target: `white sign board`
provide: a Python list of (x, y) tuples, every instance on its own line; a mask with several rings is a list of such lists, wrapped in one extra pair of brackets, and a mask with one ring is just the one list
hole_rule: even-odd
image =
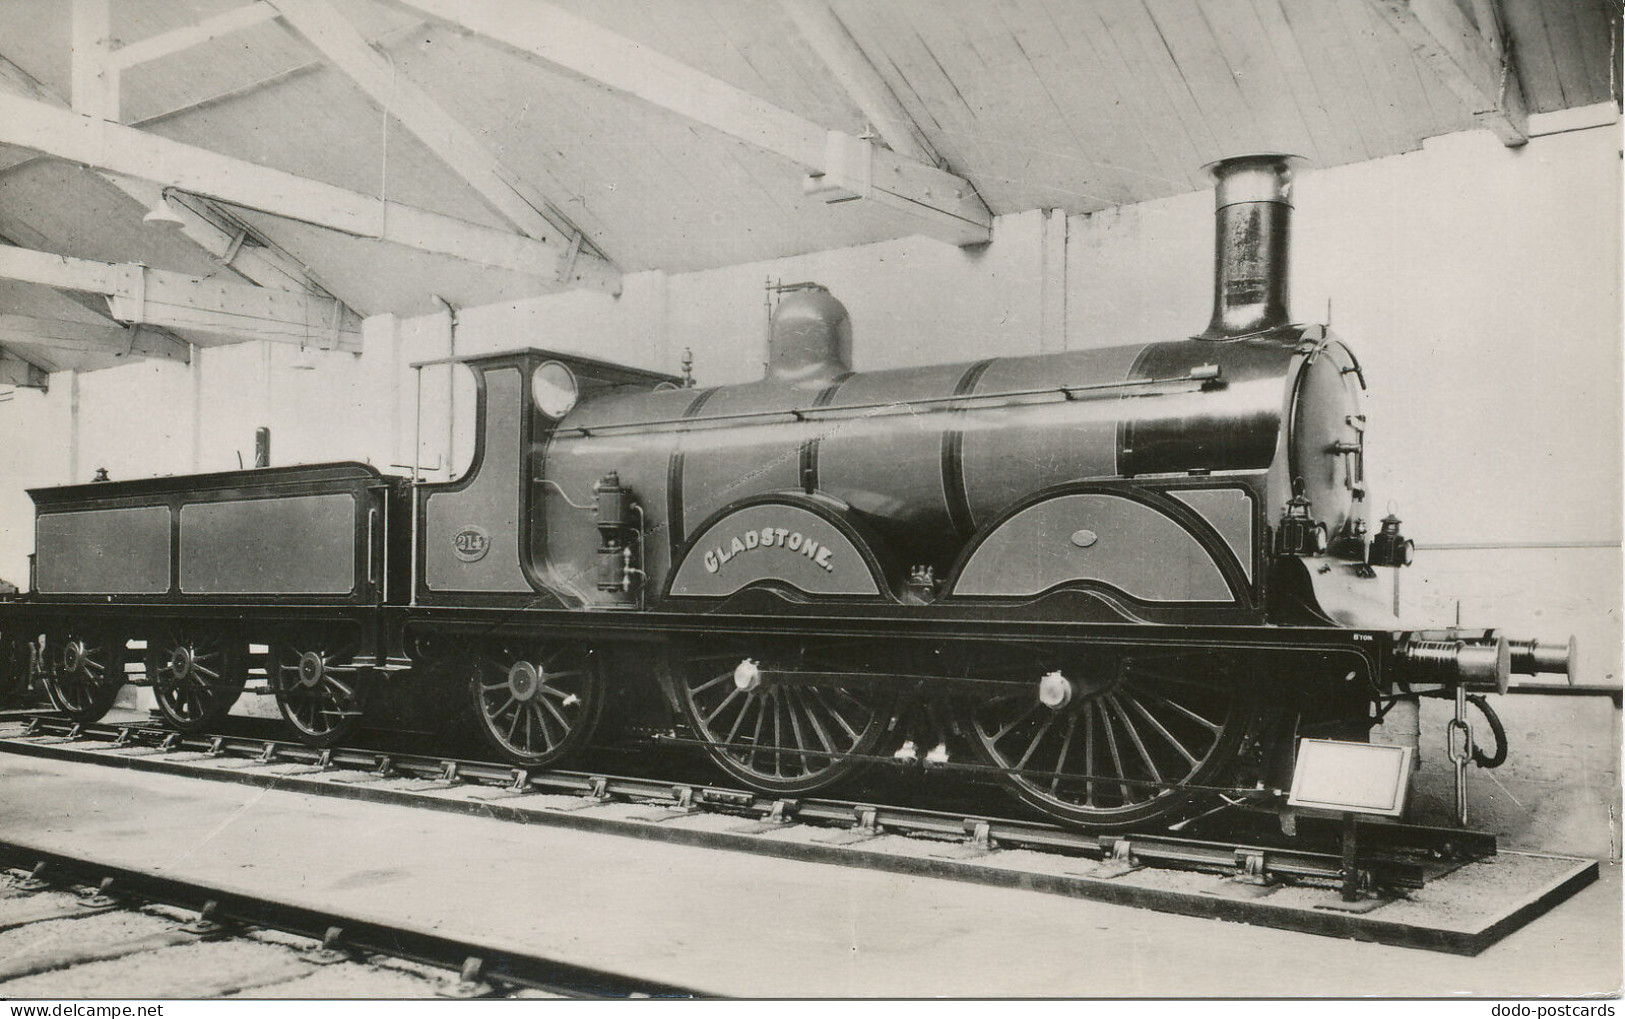
[(1398, 817), (1403, 813), (1411, 770), (1412, 748), (1305, 738), (1301, 739), (1288, 802), (1290, 806)]

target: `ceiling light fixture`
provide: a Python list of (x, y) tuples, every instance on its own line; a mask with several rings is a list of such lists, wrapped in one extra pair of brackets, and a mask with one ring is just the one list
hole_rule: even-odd
[(186, 226), (186, 221), (179, 216), (170, 204), (168, 189), (164, 189), (161, 193), (159, 201), (143, 217), (144, 224), (158, 227), (166, 230), (177, 231)]

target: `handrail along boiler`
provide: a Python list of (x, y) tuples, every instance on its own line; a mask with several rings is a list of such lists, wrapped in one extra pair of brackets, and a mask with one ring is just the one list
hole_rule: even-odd
[(474, 462), (458, 481), (414, 484), (353, 463), (39, 489), (35, 593), (2, 608), (6, 634), (28, 633), (57, 706), (78, 718), (98, 717), (127, 672), (143, 673), (168, 720), (186, 730), (213, 725), (257, 668), (304, 739), (330, 745), (352, 729), (386, 676), (466, 686), (466, 706), (496, 752), (522, 766), (556, 764), (590, 741), (606, 709), (655, 702), (668, 740), (702, 745), (721, 769), (752, 788), (791, 795), (834, 786), (876, 760), (907, 758), (928, 742), (932, 761), (996, 779), (1041, 813), (1100, 832), (1174, 821), (1226, 792), (1270, 803), (1288, 777), (1297, 736), (1367, 740), (1374, 724), (1414, 733), (1417, 696), (1505, 690), (1513, 673), (1570, 672), (1573, 646), (1509, 640), (1493, 630), (1406, 631), (1395, 618), (1395, 582), (1412, 551), (1391, 514), (1371, 533), (1360, 362), (1326, 327), (1294, 324), (1286, 304), (1291, 176), (1289, 158), (1267, 154), (1218, 163), (1214, 315), (1201, 335), (1161, 342), (877, 372), (850, 371), (852, 325), (841, 302), (813, 283), (781, 288), (762, 381), (717, 387), (573, 355), (532, 350), (457, 359), (475, 374), (479, 423)]

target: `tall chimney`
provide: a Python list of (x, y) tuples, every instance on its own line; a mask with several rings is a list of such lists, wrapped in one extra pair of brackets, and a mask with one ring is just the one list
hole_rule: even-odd
[(1301, 157), (1274, 153), (1239, 156), (1219, 161), (1206, 167), (1216, 180), (1216, 232), (1214, 306), (1211, 321), (1199, 339), (1228, 339), (1267, 331), (1290, 323), (1288, 284), (1292, 162)]

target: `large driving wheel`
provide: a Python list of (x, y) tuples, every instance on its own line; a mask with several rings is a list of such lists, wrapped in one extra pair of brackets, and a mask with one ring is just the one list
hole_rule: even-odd
[(602, 711), (604, 695), (599, 657), (590, 648), (568, 644), (531, 644), (492, 641), (478, 646), (469, 688), (476, 716), (485, 739), (508, 761), (532, 767), (553, 766), (590, 741)]
[(845, 780), (866, 766), (888, 730), (898, 700), (885, 681), (886, 666), (870, 659), (874, 651), (868, 644), (825, 645), (764, 640), (705, 646), (694, 644), (673, 648), (667, 659), (669, 681), (690, 728), (706, 743), (711, 758), (729, 774), (756, 789), (777, 793), (802, 793), (823, 789)]
[(1243, 739), (1262, 713), (1245, 684), (1216, 657), (1003, 646), (983, 650), (972, 664), (972, 674), (991, 679), (1026, 680), (1010, 691), (970, 704), (962, 712), (962, 727), (983, 761), (1004, 771), (1003, 780), (1021, 800), (1044, 813), (1094, 831), (1110, 832), (1173, 822), (1204, 800), (1202, 787), (1225, 783), (1233, 776)]
[(270, 646), (268, 677), (283, 717), (295, 729), (300, 740), (310, 746), (332, 747), (354, 731), (363, 715), (366, 676), (354, 663), (360, 649), (358, 636), (338, 628), (301, 630), (287, 635)]
[(242, 691), (246, 681), (246, 644), (232, 638), (221, 629), (181, 624), (148, 641), (147, 671), (160, 712), (171, 725), (184, 732), (202, 732), (228, 713)]
[(79, 723), (90, 723), (99, 720), (110, 710), (120, 689), (125, 683), (128, 638), (120, 632), (108, 629), (75, 628), (48, 639), (43, 677), (48, 695), (57, 709)]

